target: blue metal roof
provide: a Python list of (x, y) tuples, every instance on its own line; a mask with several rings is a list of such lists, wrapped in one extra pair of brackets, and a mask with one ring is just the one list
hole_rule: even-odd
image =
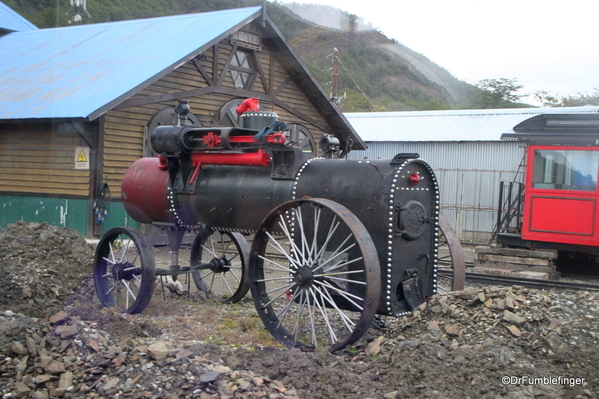
[(2, 2), (0, 0), (0, 29), (12, 31), (20, 31), (37, 30), (38, 28)]
[(205, 49), (246, 24), (261, 14), (261, 7), (246, 8), (195, 14), (76, 26), (10, 33), (0, 38), (0, 119), (47, 118), (85, 118), (94, 119), (109, 109), (109, 105), (116, 105), (188, 60), (198, 55)]
[(521, 122), (536, 115), (552, 113), (599, 113), (599, 107), (584, 107), (548, 108), (521, 108), (499, 109), (427, 111), (344, 113), (344, 115), (362, 139), (367, 142), (400, 141), (404, 142), (423, 141), (499, 141), (502, 133), (512, 132), (512, 128)]

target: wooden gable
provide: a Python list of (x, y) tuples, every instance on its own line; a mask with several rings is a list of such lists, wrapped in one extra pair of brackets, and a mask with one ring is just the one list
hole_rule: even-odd
[[(280, 119), (295, 127), (300, 126), (312, 136), (312, 146), (315, 152), (318, 141), (323, 134), (330, 133), (330, 128), (322, 115), (279, 61), (277, 50), (264, 41), (258, 50), (234, 43), (228, 37), (177, 68), (104, 115), (104, 174), (113, 190), (118, 192), (123, 175), (132, 162), (148, 153), (147, 135), (153, 120), (162, 111), (173, 110), (179, 100), (189, 101), (194, 122), (205, 126), (230, 125), (235, 116), (231, 111), (239, 102), (249, 97), (258, 97), (263, 110), (276, 112)], [(236, 65), (236, 52), (241, 52), (249, 57), (252, 73), (244, 88), (236, 87), (233, 72), (248, 69)], [(251, 24), (243, 30), (259, 33)]]

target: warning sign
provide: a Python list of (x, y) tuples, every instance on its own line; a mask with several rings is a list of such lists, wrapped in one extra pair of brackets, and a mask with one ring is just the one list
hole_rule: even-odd
[(90, 156), (89, 158), (90, 151), (90, 147), (75, 147), (75, 169), (80, 170), (90, 170)]

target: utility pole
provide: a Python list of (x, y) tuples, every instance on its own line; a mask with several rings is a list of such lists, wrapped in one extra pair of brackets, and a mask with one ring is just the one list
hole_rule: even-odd
[(326, 57), (331, 59), (333, 65), (329, 70), (332, 76), (332, 82), (329, 82), (332, 86), (330, 97), (330, 99), (337, 107), (341, 108), (341, 100), (345, 98), (345, 94), (342, 98), (339, 95), (339, 51), (337, 48), (333, 48), (333, 53)]

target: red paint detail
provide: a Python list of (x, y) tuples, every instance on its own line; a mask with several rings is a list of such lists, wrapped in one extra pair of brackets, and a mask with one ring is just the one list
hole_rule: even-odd
[(172, 222), (168, 212), (169, 207), (167, 199), (168, 179), (168, 171), (160, 169), (161, 160), (157, 157), (150, 158), (141, 158), (134, 162), (125, 173), (121, 187), (121, 197), (125, 208), (128, 214), (136, 221), (142, 223), (150, 223), (154, 221), (163, 222)]
[(203, 136), (203, 144), (208, 147), (213, 148), (219, 146), (221, 143), (221, 137), (213, 132), (210, 132)]
[(416, 186), (420, 181), (421, 180), (420, 175), (416, 174), (418, 173), (414, 173), (409, 176), (408, 181), (411, 186)]
[(531, 196), (531, 215), (529, 227), (529, 231), (533, 232), (544, 233), (571, 234), (589, 236), (593, 237), (597, 202), (595, 199), (562, 198), (555, 196)]
[(246, 112), (260, 111), (259, 103), (259, 99), (257, 98), (248, 98), (242, 102), (236, 109), (236, 113), (239, 115), (244, 114), (242, 113)]
[[(284, 144), (286, 143), (285, 133), (281, 132), (277, 132), (267, 136), (266, 141), (267, 143)], [(256, 143), (257, 141), (253, 137), (255, 136), (232, 136), (227, 140), (231, 143)]]
[(288, 290), (285, 292), (287, 300), (291, 300), (291, 292), (292, 291)]
[(158, 168), (161, 170), (166, 170), (168, 169), (167, 160), (163, 156), (159, 155), (158, 156), (159, 163)]
[(200, 169), (201, 165), (199, 162), (196, 166), (195, 164), (195, 169), (192, 175), (189, 180), (189, 185), (193, 184), (193, 183), (195, 180)]
[(192, 163), (195, 167), (199, 164), (210, 165), (225, 165), (248, 166), (270, 166), (271, 158), (269, 154), (260, 149), (254, 153), (194, 153), (192, 156)]

